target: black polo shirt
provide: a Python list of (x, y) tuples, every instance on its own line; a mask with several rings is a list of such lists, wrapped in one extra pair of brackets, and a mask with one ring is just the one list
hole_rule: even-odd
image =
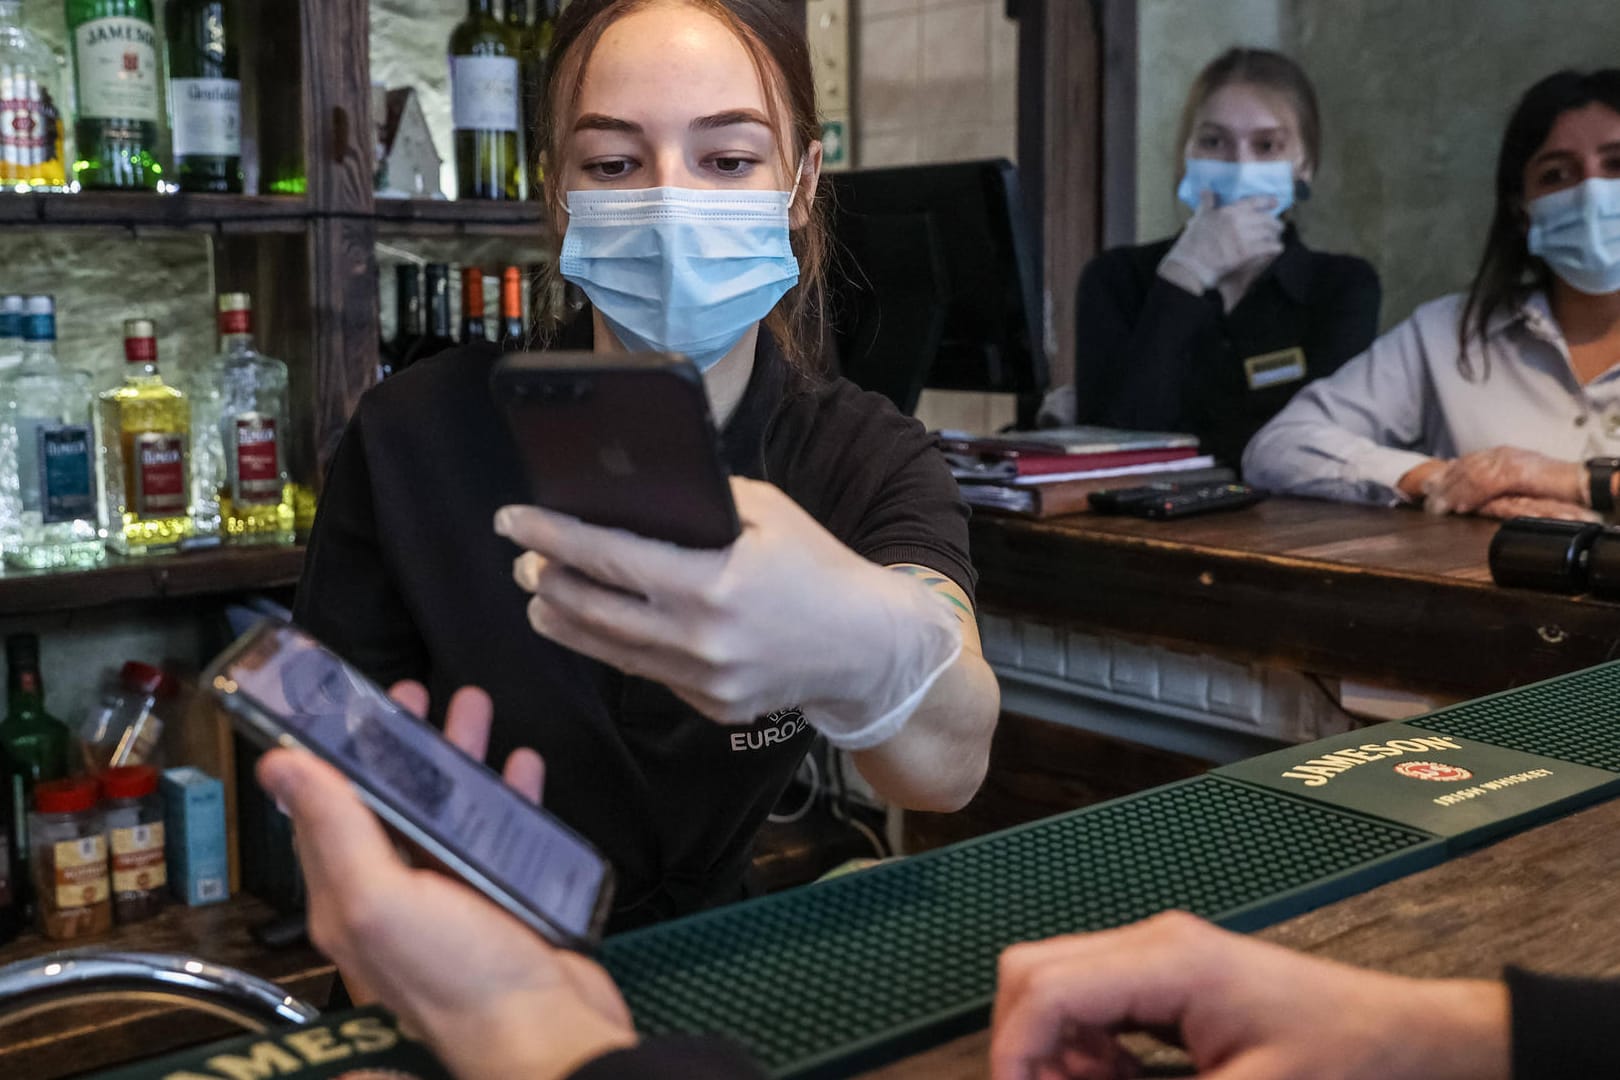
[[(1075, 389), (1077, 422), (1143, 430), (1174, 430), (1198, 435), (1207, 451), (1235, 468), (1249, 439), (1309, 381), (1329, 375), (1370, 345), (1377, 333), (1381, 289), (1372, 265), (1353, 256), (1315, 252), (1304, 246), (1292, 224), (1284, 233), (1284, 249), (1228, 314), (1217, 290), (1196, 296), (1158, 276), (1157, 269), (1176, 238), (1136, 247), (1113, 249), (1092, 260), (1081, 274), (1077, 297)], [(1257, 378), (1245, 361), (1260, 360)], [(1289, 377), (1301, 365), (1304, 377)]]
[[(609, 856), (619, 877), (615, 930), (737, 898), (754, 836), (812, 742), (813, 733), (796, 712), (778, 713), (747, 727), (722, 727), (703, 718), (660, 685), (625, 675), (538, 636), (526, 621), (526, 597), (510, 576), (518, 548), (492, 531), (493, 513), (503, 505), (526, 501), (527, 483), (487, 384), (498, 350), (476, 344), (420, 362), (364, 394), (331, 463), (297, 596), (296, 620), (381, 684), (412, 677), (426, 683), (439, 710), (460, 685), (483, 686), (496, 705), (488, 762), (497, 766), (516, 747), (533, 746), (546, 760), (545, 804)], [(845, 380), (814, 382), (794, 373), (763, 332), (750, 382), (721, 440), (732, 473), (773, 482), (844, 543), (875, 564), (919, 563), (949, 576), (972, 596), (966, 509), (945, 464), (920, 424)]]

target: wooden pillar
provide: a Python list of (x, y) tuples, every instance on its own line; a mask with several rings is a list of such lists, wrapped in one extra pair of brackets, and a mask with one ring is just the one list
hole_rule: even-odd
[(310, 95), (306, 144), (308, 199), (316, 217), (311, 226), (309, 262), (313, 288), (313, 325), (314, 439), (319, 483), (329, 456), (361, 393), (374, 382), (379, 331), (373, 185), (374, 139), (370, 109), (369, 17), (367, 0), (310, 0), (304, 28), (305, 84)]
[(1053, 386), (1072, 380), (1075, 341), (1074, 294), (1081, 268), (1106, 244), (1127, 243), (1134, 239), (1136, 64), (1136, 0), (1007, 0), (1008, 14), (1019, 22), (1018, 152), (1025, 194), (1034, 218), (1044, 308), (1044, 333)]

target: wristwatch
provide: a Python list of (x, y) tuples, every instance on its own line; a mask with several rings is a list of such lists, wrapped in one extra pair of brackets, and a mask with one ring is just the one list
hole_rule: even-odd
[(1616, 472), (1620, 472), (1620, 457), (1598, 457), (1589, 459), (1585, 463), (1588, 477), (1590, 506), (1595, 510), (1605, 513), (1613, 511), (1616, 507), (1612, 483), (1612, 478)]

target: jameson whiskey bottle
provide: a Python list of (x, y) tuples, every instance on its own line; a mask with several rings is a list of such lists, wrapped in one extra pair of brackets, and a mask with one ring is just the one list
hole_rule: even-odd
[(0, 477), (0, 498), (8, 528), (0, 540), (6, 564), (27, 569), (91, 566), (103, 560), (103, 547), (96, 502), (90, 378), (86, 372), (60, 367), (55, 354), (54, 302), (50, 296), (28, 297), (24, 319), (25, 360), (9, 374), (0, 419), (0, 444), (6, 448), (7, 473)]
[(74, 164), (75, 179), (84, 188), (155, 190), (163, 170), (156, 156), (160, 137), (158, 38), (155, 33), (152, 0), (66, 0), (67, 25), (71, 40), (77, 91), (76, 145), (78, 157)]
[(67, 776), (71, 739), (68, 729), (45, 709), (37, 635), (21, 632), (6, 637), (8, 700), (6, 715), (0, 723), (0, 744), (6, 771), (0, 778), (12, 811), (12, 838), (15, 843), (13, 858), (19, 876), (12, 889), (21, 891), (24, 901), (29, 897), (27, 866), (29, 852), (27, 832), (27, 810), (32, 807), (35, 785)]
[(98, 440), (102, 455), (103, 502), (108, 520), (108, 544), (121, 555), (145, 555), (172, 548), (194, 532), (189, 510), (190, 408), (185, 393), (164, 381), (158, 370), (155, 326), (150, 320), (136, 319), (124, 322), (126, 377), (123, 384), (99, 395)]
[(66, 189), (62, 120), (57, 103), (62, 100), (58, 79), (59, 68), (54, 55), (43, 41), (22, 26), (20, 0), (0, 0), (0, 190), (25, 191), (57, 191)]
[(519, 199), (522, 162), (520, 143), (520, 85), (519, 42), (511, 29), (494, 16), (494, 0), (468, 0), (468, 16), (453, 30), (449, 43), (452, 90), (453, 145), (460, 198), (511, 200)]
[(240, 193), (243, 189), (241, 162), (241, 90), (235, 0), (171, 0), (165, 16), (168, 49), (169, 89), (175, 178), (182, 191)]
[(295, 535), (293, 492), (286, 465), (288, 371), (285, 363), (259, 353), (254, 346), (250, 297), (244, 293), (221, 294), (218, 302), (221, 351), (200, 374), (193, 389), (193, 516), (198, 532), (222, 531), (225, 541), (235, 544), (294, 543)]

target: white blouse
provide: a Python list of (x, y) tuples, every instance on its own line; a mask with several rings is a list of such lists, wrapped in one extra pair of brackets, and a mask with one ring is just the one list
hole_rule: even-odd
[(1482, 344), (1469, 348), (1469, 373), (1459, 365), (1458, 324), (1466, 298), (1461, 293), (1429, 302), (1334, 374), (1304, 387), (1249, 443), (1242, 462), (1245, 481), (1276, 492), (1346, 501), (1394, 504), (1403, 501), (1395, 486), (1402, 475), (1431, 458), (1447, 459), (1504, 445), (1534, 450), (1561, 460), (1578, 461), (1597, 456), (1620, 456), (1620, 362), (1583, 387), (1575, 374), (1564, 338), (1543, 293), (1534, 292), (1514, 311), (1500, 312), (1491, 319)]

